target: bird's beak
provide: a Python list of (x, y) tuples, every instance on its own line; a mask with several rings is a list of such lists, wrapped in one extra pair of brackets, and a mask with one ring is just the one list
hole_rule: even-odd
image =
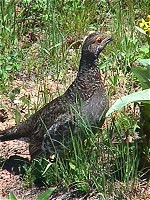
[(107, 36), (102, 42), (103, 45), (106, 45), (107, 44), (113, 40), (112, 36)]

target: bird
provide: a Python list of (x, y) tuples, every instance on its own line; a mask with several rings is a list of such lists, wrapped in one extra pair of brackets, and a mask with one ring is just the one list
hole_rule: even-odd
[(62, 149), (67, 147), (70, 143), (71, 139), (71, 135), (77, 135), (80, 130), (80, 119), (86, 119), (88, 123), (91, 127), (99, 127), (103, 120), (101, 116), (108, 110), (109, 101), (105, 89), (104, 85), (101, 79), (101, 75), (98, 66), (98, 61), (99, 55), (105, 47), (112, 39), (111, 35), (104, 34), (97, 32), (88, 35), (84, 41), (82, 46), (81, 55), (78, 71), (75, 79), (72, 83), (62, 95), (57, 97), (45, 105), (40, 109), (30, 116), (30, 117), (19, 124), (9, 128), (0, 132), (0, 142), (23, 138), (29, 138), (29, 152), (32, 160), (38, 157), (43, 152), (50, 156), (54, 154), (61, 154)]

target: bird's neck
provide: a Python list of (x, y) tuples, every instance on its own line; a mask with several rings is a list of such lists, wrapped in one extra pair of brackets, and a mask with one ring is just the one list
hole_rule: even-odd
[(101, 85), (102, 85), (99, 71), (97, 67), (97, 59), (92, 55), (87, 54), (87, 55), (82, 53), (79, 68), (76, 79), (74, 81), (70, 86), (66, 92), (67, 96), (69, 95), (71, 100), (72, 98), (74, 102), (78, 95), (82, 100), (85, 100), (91, 97), (95, 91), (101, 87)]
[(88, 52), (82, 52), (81, 59), (80, 58), (80, 63), (78, 73), (79, 76), (82, 72), (83, 73), (91, 69), (93, 69), (97, 67), (97, 57), (96, 57), (92, 54), (91, 54)]
[(101, 81), (100, 73), (96, 65), (92, 64), (88, 66), (90, 68), (87, 68), (87, 65), (82, 65), (78, 72), (77, 76), (73, 83), (71, 84), (66, 93), (70, 96), (71, 99), (75, 100), (77, 97), (77, 95), (81, 99), (85, 101), (86, 100), (92, 96), (94, 92), (100, 88), (102, 84)]

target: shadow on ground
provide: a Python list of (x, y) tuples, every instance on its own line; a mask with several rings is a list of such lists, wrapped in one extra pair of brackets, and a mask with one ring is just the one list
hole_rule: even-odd
[(24, 175), (25, 171), (24, 166), (29, 166), (30, 164), (28, 159), (17, 155), (13, 155), (15, 156), (10, 156), (9, 159), (8, 159), (4, 161), (3, 162), (2, 166), (2, 170), (6, 170), (15, 175)]

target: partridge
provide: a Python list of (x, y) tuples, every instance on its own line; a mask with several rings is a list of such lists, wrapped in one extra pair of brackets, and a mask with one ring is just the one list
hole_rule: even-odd
[(100, 73), (97, 66), (98, 57), (100, 53), (105, 47), (112, 39), (112, 37), (104, 34), (96, 33), (91, 33), (85, 40), (82, 47), (81, 57), (78, 71), (77, 75), (75, 79), (63, 95), (58, 97), (51, 101), (34, 114), (32, 115), (26, 120), (17, 125), (12, 127), (5, 130), (0, 133), (0, 142), (23, 138), (29, 138), (29, 151), (32, 159), (36, 158), (39, 155), (44, 152), (50, 156), (55, 153), (61, 153), (62, 149), (66, 147), (70, 144), (71, 140), (71, 135), (76, 136), (80, 131), (80, 119), (85, 119), (91, 127), (99, 127), (103, 121), (101, 116), (107, 111), (108, 107), (108, 98), (106, 94), (104, 86), (100, 77)]

